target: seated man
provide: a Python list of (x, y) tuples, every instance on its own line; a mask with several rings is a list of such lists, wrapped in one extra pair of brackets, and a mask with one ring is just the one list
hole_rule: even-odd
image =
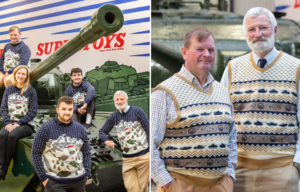
[(82, 122), (82, 118), (85, 118), (85, 128), (87, 133), (90, 134), (91, 132), (91, 121), (95, 114), (95, 98), (94, 100), (95, 91), (94, 87), (88, 82), (81, 79), (83, 78), (82, 71), (80, 68), (73, 68), (71, 71), (71, 79), (73, 80), (73, 84), (70, 85), (65, 91), (65, 95), (68, 96), (72, 97), (74, 100), (74, 114), (72, 118), (72, 120), (80, 123)]
[(21, 39), (21, 33), (19, 27), (15, 26), (12, 26), (9, 30), (9, 36), (11, 40), (11, 42), (6, 44), (3, 51), (2, 55), (0, 57), (0, 87), (6, 87), (10, 85), (12, 85), (12, 80), (13, 78), (12, 73), (17, 66), (21, 65), (25, 65), (29, 67), (28, 64), (31, 54), (31, 52), (29, 48)]
[(114, 96), (115, 105), (118, 110), (111, 114), (99, 132), (99, 136), (106, 145), (111, 148), (114, 148), (114, 142), (108, 140), (107, 135), (115, 126), (118, 138), (123, 150), (123, 171), (122, 169), (124, 182), (127, 191), (134, 192), (146, 192), (149, 180), (149, 150), (148, 146), (149, 140), (149, 122), (148, 118), (142, 109), (138, 107), (128, 105), (128, 97), (125, 91), (117, 91)]

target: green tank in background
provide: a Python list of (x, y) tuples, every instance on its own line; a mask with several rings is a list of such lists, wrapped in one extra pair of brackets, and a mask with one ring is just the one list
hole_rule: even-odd
[(130, 105), (141, 107), (149, 118), (149, 72), (137, 73), (135, 68), (123, 64), (121, 65), (114, 61), (106, 61), (101, 67), (97, 67), (93, 70), (86, 72), (85, 76), (86, 80), (90, 82), (94, 86), (96, 91), (95, 95), (96, 99), (96, 106), (97, 110), (110, 112), (116, 110), (113, 99), (114, 93), (119, 90), (123, 90), (128, 94), (129, 104)]
[[(152, 32), (151, 54), (152, 58), (151, 67), (151, 86), (155, 87), (161, 82), (179, 71), (184, 62), (180, 50), (183, 44), (183, 38), (187, 31), (193, 28), (198, 27), (207, 29), (213, 33), (216, 40), (216, 57), (214, 66), (211, 71), (212, 74), (217, 81), (220, 81), (224, 70), (230, 60), (245, 54), (251, 52), (250, 48), (248, 47), (243, 29), (243, 16), (237, 15), (223, 11), (227, 9), (225, 0), (218, 0), (218, 5), (211, 4), (209, 0), (189, 2), (180, 0), (166, 0), (164, 1), (158, 1), (152, 6), (158, 10), (152, 10), (152, 17), (151, 21), (152, 27), (151, 34)], [(286, 14), (275, 12), (274, 14), (277, 19), (278, 27), (278, 31), (275, 44), (276, 48), (296, 57), (300, 59), (300, 24), (294, 21), (287, 19), (281, 19), (280, 17)], [(216, 10), (210, 10), (208, 9), (216, 7)]]
[[(101, 7), (92, 15), (91, 20), (83, 27), (78, 34), (42, 62), (38, 59), (31, 60), (30, 74), (31, 80), (31, 84), (36, 90), (38, 98), (38, 113), (34, 120), (35, 127), (35, 131), (39, 128), (41, 124), (55, 117), (56, 113), (56, 106), (58, 98), (64, 95), (65, 90), (72, 82), (70, 74), (61, 72), (57, 66), (88, 44), (92, 43), (104, 36), (109, 36), (122, 28), (124, 21), (123, 12), (118, 7), (108, 4)], [(103, 125), (111, 112), (106, 112), (96, 111), (95, 120), (93, 120), (94, 127), (92, 127), (92, 133), (89, 137), (91, 147), (92, 159), (91, 172), (92, 184), (87, 186), (86, 191), (93, 191), (101, 192), (110, 191), (126, 191), (123, 183), (122, 174), (122, 153), (115, 133), (113, 131), (109, 136), (115, 143), (116, 148), (111, 150), (105, 146), (103, 142), (97, 138), (99, 130)], [(36, 175), (31, 159), (31, 148), (34, 136), (35, 135), (25, 138), (19, 140), (16, 154), (9, 168), (5, 182), (0, 182), (0, 192), (21, 192), (44, 191), (44, 187)], [(1, 128), (5, 125), (1, 116), (0, 123)], [(0, 91), (1, 99), (5, 89), (3, 87)], [(135, 87), (139, 85), (137, 82)]]

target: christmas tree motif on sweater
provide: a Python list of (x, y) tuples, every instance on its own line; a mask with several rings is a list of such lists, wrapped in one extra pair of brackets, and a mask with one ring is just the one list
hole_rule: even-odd
[[(8, 109), (11, 121), (17, 121), (23, 117), (24, 116), (25, 116), (28, 111), (28, 109), (29, 99), (25, 97), (18, 94), (19, 93), (15, 93), (8, 96)], [(31, 123), (30, 121), (29, 123)]]
[(16, 54), (9, 49), (9, 50), (5, 52), (4, 67), (4, 71), (7, 71), (13, 68), (17, 65), (19, 64), (20, 60), (20, 55), (18, 54)]
[(42, 160), (47, 174), (57, 178), (64, 177), (76, 177), (80, 176), (86, 172), (83, 167), (82, 154), (80, 150), (83, 144), (83, 141), (68, 137), (65, 133), (56, 140), (50, 139), (46, 144), (45, 149), (43, 153)]
[(86, 93), (85, 92), (81, 93), (82, 92), (78, 92), (71, 98), (73, 98), (75, 106), (82, 105), (85, 103)]

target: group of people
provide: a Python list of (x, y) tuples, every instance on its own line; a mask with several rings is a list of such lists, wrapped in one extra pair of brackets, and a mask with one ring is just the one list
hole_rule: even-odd
[(209, 72), (213, 67), (216, 55), (215, 40), (211, 32), (202, 28), (195, 28), (188, 31), (184, 38), (181, 50), (185, 63), (179, 72), (160, 84), (151, 92), (151, 177), (156, 184), (158, 192), (190, 192), (194, 191), (237, 192), (264, 192), (268, 191), (289, 192), (299, 191), (298, 186), (300, 171), (300, 144), (298, 123), (300, 115), (298, 107), (300, 60), (275, 48), (275, 38), (277, 34), (277, 23), (273, 13), (264, 8), (257, 7), (249, 9), (244, 18), (243, 27), (248, 45), (253, 52), (230, 60), (219, 84)]
[[(83, 80), (82, 70), (74, 67), (71, 71), (72, 84), (65, 91), (65, 95), (58, 99), (56, 111), (57, 115), (52, 119), (42, 124), (37, 131), (34, 137), (32, 148), (31, 158), (38, 177), (45, 187), (46, 191), (65, 191), (82, 192), (91, 173), (91, 157), (88, 134), (91, 134), (92, 120), (95, 115), (95, 88), (87, 81)], [(38, 106), (38, 98), (35, 90), (30, 84), (30, 77), (28, 65), (30, 54), (30, 50), (26, 44), (21, 40), (21, 34), (20, 29), (16, 26), (9, 28), (9, 34), (11, 42), (6, 45), (0, 59), (0, 86), (6, 87), (2, 100), (1, 107), (1, 115), (5, 125), (0, 131), (0, 182), (5, 180), (9, 166), (16, 152), (18, 139), (20, 139), (31, 135), (35, 132), (34, 127), (33, 120), (37, 114)], [(118, 110), (109, 117), (99, 133), (99, 137), (103, 140), (108, 147), (114, 148), (114, 143), (108, 139), (107, 134), (115, 127), (123, 150), (123, 175), (125, 186), (127, 190), (136, 192), (147, 191), (149, 176), (149, 121), (146, 115), (142, 109), (138, 107), (128, 105), (128, 97), (125, 91), (117, 91), (114, 96), (115, 105)], [(86, 126), (81, 125), (84, 121)]]

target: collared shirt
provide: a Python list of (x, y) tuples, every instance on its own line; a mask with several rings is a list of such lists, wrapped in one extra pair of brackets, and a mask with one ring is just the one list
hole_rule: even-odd
[[(128, 113), (126, 112), (131, 108), (129, 107), (131, 106), (127, 105), (124, 111), (124, 113)], [(119, 111), (122, 115), (122, 111), (119, 110)]]
[(72, 124), (72, 118), (68, 124), (66, 124), (64, 123), (59, 120), (58, 115), (56, 115), (55, 118), (55, 122), (59, 125), (63, 125), (68, 126)]
[[(22, 41), (21, 37), (20, 39), (16, 44), (20, 43)], [(11, 42), (14, 46), (15, 44)]]
[[(164, 161), (160, 157), (158, 147), (161, 143), (163, 141), (166, 130), (166, 124), (171, 124), (176, 120), (177, 116), (175, 105), (170, 95), (165, 90), (161, 89), (156, 89), (151, 95), (151, 141), (152, 147), (150, 148), (151, 152), (151, 176), (157, 185), (161, 187), (172, 181), (173, 179), (165, 167)], [(234, 170), (237, 166), (237, 157), (236, 134), (236, 128), (234, 122), (234, 114), (232, 116), (232, 127), (229, 133), (230, 140), (229, 143), (230, 154), (228, 158), (228, 166), (226, 171), (235, 181), (235, 174)], [(205, 90), (205, 91), (209, 91), (210, 85), (214, 80), (213, 76), (209, 73), (206, 83), (202, 87), (201, 85), (196, 77), (192, 74), (183, 66), (178, 74), (179, 74), (194, 84), (198, 87)], [(233, 108), (231, 113), (233, 114)]]
[[(267, 60), (267, 65), (266, 63), (265, 67), (267, 66), (274, 61), (274, 59), (278, 56), (279, 52), (274, 46), (271, 52), (267, 54), (264, 58)], [(224, 85), (224, 86), (228, 88), (229, 86), (229, 78), (228, 67), (225, 68), (227, 69), (225, 69), (220, 83)], [(300, 163), (300, 134), (298, 134), (298, 138), (296, 146), (296, 150), (295, 155), (293, 161), (299, 163)], [(299, 107), (300, 101), (300, 97), (298, 97), (297, 103), (297, 117), (299, 123), (300, 121), (300, 112)], [(253, 52), (253, 59), (256, 65), (258, 65), (258, 61), (260, 58), (258, 55)], [(298, 96), (300, 95), (300, 83), (298, 86)], [(300, 81), (300, 76), (299, 78), (299, 83)], [(300, 123), (298, 126), (300, 127)]]

